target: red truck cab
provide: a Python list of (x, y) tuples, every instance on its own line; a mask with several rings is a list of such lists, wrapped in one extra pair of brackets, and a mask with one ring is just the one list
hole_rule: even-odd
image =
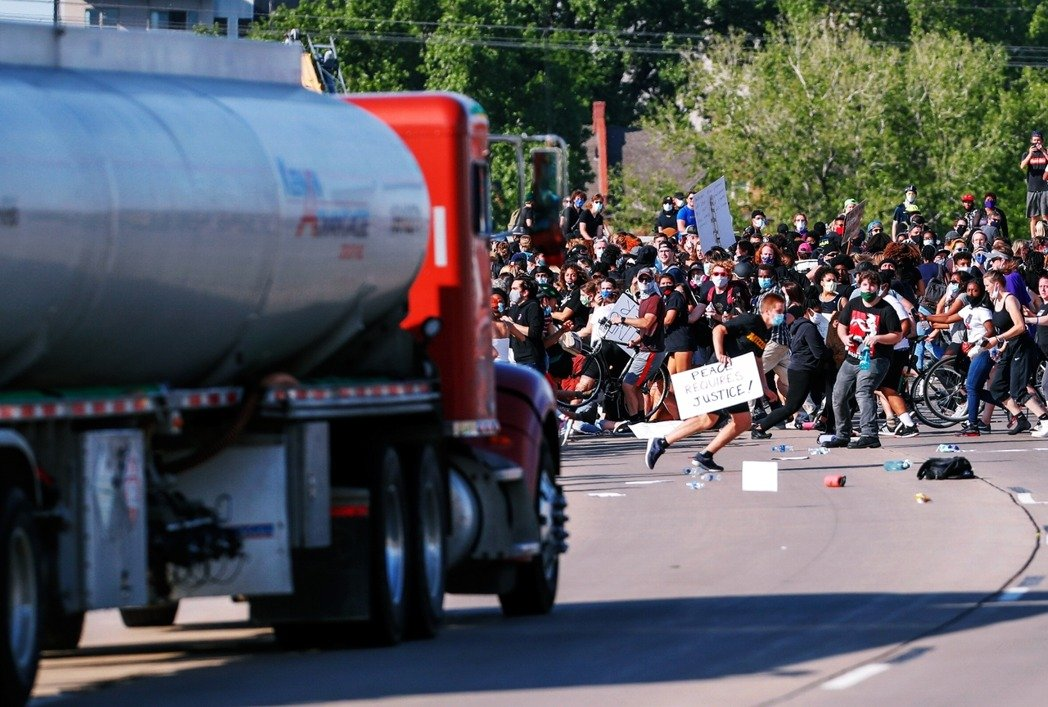
[(442, 92), (348, 95), (344, 99), (370, 112), (391, 127), (412, 151), (422, 170), (430, 195), (431, 230), (427, 254), (409, 294), (409, 311), (401, 326), (414, 331), (429, 317), (439, 317), (444, 325), (429, 350), (439, 368), (446, 420), (451, 435), (497, 451), (519, 463), (529, 475), (539, 464), (539, 443), (545, 434), (557, 462), (555, 400), (544, 378), (493, 364), (490, 300), (491, 281), (488, 237), (490, 233), (490, 184), (488, 176), (488, 118), (480, 105), (466, 96)]

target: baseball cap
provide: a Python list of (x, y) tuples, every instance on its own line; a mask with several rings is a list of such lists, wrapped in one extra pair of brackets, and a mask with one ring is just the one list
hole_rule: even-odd
[(677, 234), (677, 229), (670, 227), (665, 227), (660, 230), (661, 234), (671, 237)]
[(763, 211), (759, 209), (755, 209), (751, 211), (751, 219), (760, 216), (764, 217), (765, 215)]
[(904, 194), (905, 192), (909, 192), (911, 191), (916, 193), (917, 189), (915, 185), (912, 184), (908, 184), (904, 190)]
[(679, 191), (674, 193), (673, 197), (679, 200), (683, 201), (685, 198), (685, 194)]
[(510, 263), (521, 262), (527, 263), (528, 259), (527, 254), (519, 252), (512, 255), (510, 259)]
[(1005, 253), (995, 250), (988, 253), (984, 261), (988, 263), (998, 259), (1005, 259), (1008, 257)]
[(855, 199), (851, 198), (845, 200), (844, 204), (844, 208), (848, 208), (850, 206), (854, 206), (858, 203)]
[(883, 225), (881, 221), (877, 220), (870, 221), (867, 227), (867, 230), (871, 230), (875, 227), (882, 227), (883, 229)]
[(971, 193), (967, 193), (962, 196), (961, 201), (964, 202), (970, 203), (974, 203), (974, 197)]
[(644, 267), (637, 272), (636, 277), (639, 278), (646, 275), (654, 279), (655, 273), (653, 269), (649, 267)]
[(797, 254), (810, 254), (814, 251), (810, 243), (800, 243), (797, 248)]

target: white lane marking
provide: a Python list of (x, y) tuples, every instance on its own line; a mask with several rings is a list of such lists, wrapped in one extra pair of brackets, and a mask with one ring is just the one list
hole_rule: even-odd
[(888, 670), (890, 666), (885, 663), (874, 663), (862, 666), (829, 681), (823, 684), (822, 688), (828, 690), (842, 690), (847, 689), (863, 681)]
[(647, 485), (664, 483), (669, 480), (659, 479), (661, 480), (643, 480), (631, 481), (623, 482), (627, 485)]
[(588, 496), (593, 497), (603, 498), (624, 497), (625, 494), (614, 492), (596, 492), (592, 493), (588, 493)]
[(1019, 599), (1029, 591), (1029, 587), (1024, 587), (1020, 586), (1007, 589), (1002, 592), (998, 599), (999, 602), (1011, 601), (1015, 601)]
[(1034, 501), (1033, 498), (1032, 493), (1026, 492), (1022, 493), (1017, 493), (1016, 496), (1017, 500), (1022, 504), (1031, 505), (1048, 504), (1048, 502), (1044, 502)]

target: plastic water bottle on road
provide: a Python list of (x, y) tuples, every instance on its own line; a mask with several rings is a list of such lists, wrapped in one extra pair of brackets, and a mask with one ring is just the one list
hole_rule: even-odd
[(937, 451), (941, 453), (953, 453), (960, 452), (961, 450), (960, 446), (956, 444), (941, 444), (937, 446)]
[(783, 453), (793, 451), (794, 447), (790, 445), (782, 444), (778, 445), (774, 445), (770, 448), (772, 452)]
[(909, 460), (891, 460), (884, 463), (884, 470), (892, 472), (902, 471), (910, 468), (911, 464)]
[(829, 453), (829, 449), (822, 446), (818, 446), (820, 447), (808, 448), (808, 452), (809, 456), (825, 455)]

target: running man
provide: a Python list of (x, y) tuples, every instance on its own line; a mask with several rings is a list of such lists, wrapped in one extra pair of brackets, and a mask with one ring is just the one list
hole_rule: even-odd
[[(738, 315), (726, 323), (715, 326), (712, 333), (714, 353), (717, 361), (728, 365), (731, 358), (751, 353), (755, 355), (760, 378), (764, 385), (764, 394), (768, 400), (778, 400), (777, 394), (768, 388), (763, 370), (762, 357), (764, 349), (770, 337), (770, 328), (785, 323), (785, 303), (783, 297), (774, 293), (768, 293), (761, 300), (759, 313), (747, 313)], [(748, 404), (743, 402), (724, 409), (698, 415), (683, 421), (666, 437), (654, 437), (649, 440), (646, 453), (646, 465), (652, 470), (658, 460), (671, 445), (692, 435), (715, 427), (722, 415), (730, 415), (730, 420), (704, 449), (693, 458), (692, 464), (705, 470), (718, 472), (724, 469), (713, 460), (713, 455), (741, 434), (750, 430), (752, 421)]]

